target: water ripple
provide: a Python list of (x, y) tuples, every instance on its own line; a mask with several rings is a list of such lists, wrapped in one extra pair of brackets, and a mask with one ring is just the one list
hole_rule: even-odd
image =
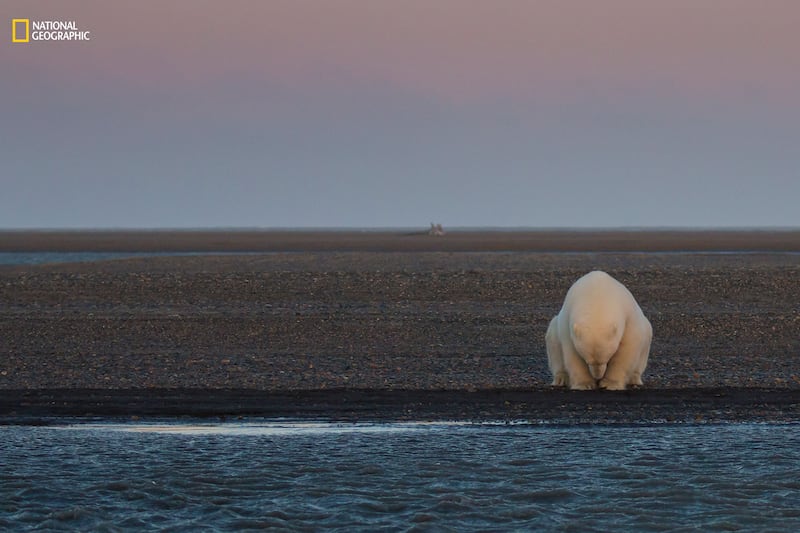
[(154, 432), (154, 426), (4, 427), (0, 428), (0, 529), (29, 529), (118, 531), (153, 529), (188, 531), (199, 529), (250, 530), (273, 528), (298, 531), (413, 530), (449, 529), (462, 530), (556, 529), (566, 531), (601, 531), (610, 529), (668, 531), (749, 529), (797, 530), (800, 523), (800, 426), (755, 424), (620, 427), (616, 426), (565, 427), (464, 425), (377, 427), (315, 425), (294, 432), (285, 424), (277, 431), (257, 431), (251, 426), (198, 426), (183, 432), (177, 426)]

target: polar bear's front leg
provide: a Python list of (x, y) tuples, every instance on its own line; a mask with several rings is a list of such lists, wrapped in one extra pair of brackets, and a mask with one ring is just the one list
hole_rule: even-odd
[(581, 356), (576, 352), (573, 346), (569, 345), (562, 345), (566, 370), (569, 376), (569, 385), (571, 390), (592, 390), (597, 388), (597, 382), (591, 375), (588, 366)]
[(642, 348), (641, 343), (636, 340), (635, 336), (626, 331), (615, 354), (608, 363), (607, 369), (603, 377), (599, 382), (599, 387), (608, 390), (625, 390), (628, 384), (637, 385), (641, 385), (641, 366)]
[(566, 370), (560, 340), (558, 336), (558, 315), (551, 320), (546, 335), (546, 347), (549, 367), (553, 377), (552, 386), (569, 386), (569, 376)]

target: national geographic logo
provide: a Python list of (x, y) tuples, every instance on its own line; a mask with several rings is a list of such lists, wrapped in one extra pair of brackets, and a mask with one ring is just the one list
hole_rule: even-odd
[(29, 42), (29, 19), (12, 19), (12, 43), (25, 43)]
[(91, 32), (78, 27), (76, 21), (64, 20), (33, 20), (20, 18), (12, 19), (12, 43), (22, 43), (52, 41), (91, 41)]

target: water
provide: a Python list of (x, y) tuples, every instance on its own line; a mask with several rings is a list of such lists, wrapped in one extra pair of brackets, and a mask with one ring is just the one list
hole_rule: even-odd
[(60, 263), (91, 262), (119, 259), (125, 259), (151, 257), (199, 256), (254, 255), (270, 255), (274, 252), (87, 252), (0, 252), (0, 265), (15, 266), (36, 265)]
[(34, 265), (54, 263), (86, 262), (119, 259), (165, 255), (188, 255), (184, 253), (131, 252), (0, 252), (0, 265)]
[[(0, 265), (17, 266), (80, 262), (89, 262), (148, 257), (171, 256), (211, 256), (240, 255), (272, 255), (277, 252), (0, 252)], [(722, 257), (727, 256), (757, 256), (790, 257), (800, 256), (800, 252), (726, 251), (663, 251), (661, 252), (645, 252), (651, 257), (663, 257), (691, 255), (696, 256)], [(549, 252), (569, 256), (615, 256), (638, 255), (644, 252), (598, 251), (600, 252)], [(475, 252), (485, 256), (514, 254), (518, 252)], [(280, 252), (281, 256), (299, 252)]]
[(145, 424), (83, 425), (67, 428), (39, 427), (0, 427), (0, 529), (90, 530), (109, 531), (164, 529), (174, 531), (263, 529), (269, 527), (295, 531), (520, 530), (603, 531), (609, 530), (706, 531), (739, 529), (792, 531), (800, 529), (800, 425), (758, 424), (614, 426), (562, 426), (441, 424), (361, 425), (267, 423), (181, 426)]

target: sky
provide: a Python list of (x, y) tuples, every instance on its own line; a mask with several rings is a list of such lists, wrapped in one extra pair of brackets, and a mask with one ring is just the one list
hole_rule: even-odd
[[(800, 227), (800, 3), (795, 0), (400, 0), (141, 0), (136, 2), (3, 0), (0, 13), (0, 228), (426, 227), (431, 221), (450, 227)], [(11, 19), (75, 21), (78, 30), (90, 31), (91, 41), (11, 43)]]

